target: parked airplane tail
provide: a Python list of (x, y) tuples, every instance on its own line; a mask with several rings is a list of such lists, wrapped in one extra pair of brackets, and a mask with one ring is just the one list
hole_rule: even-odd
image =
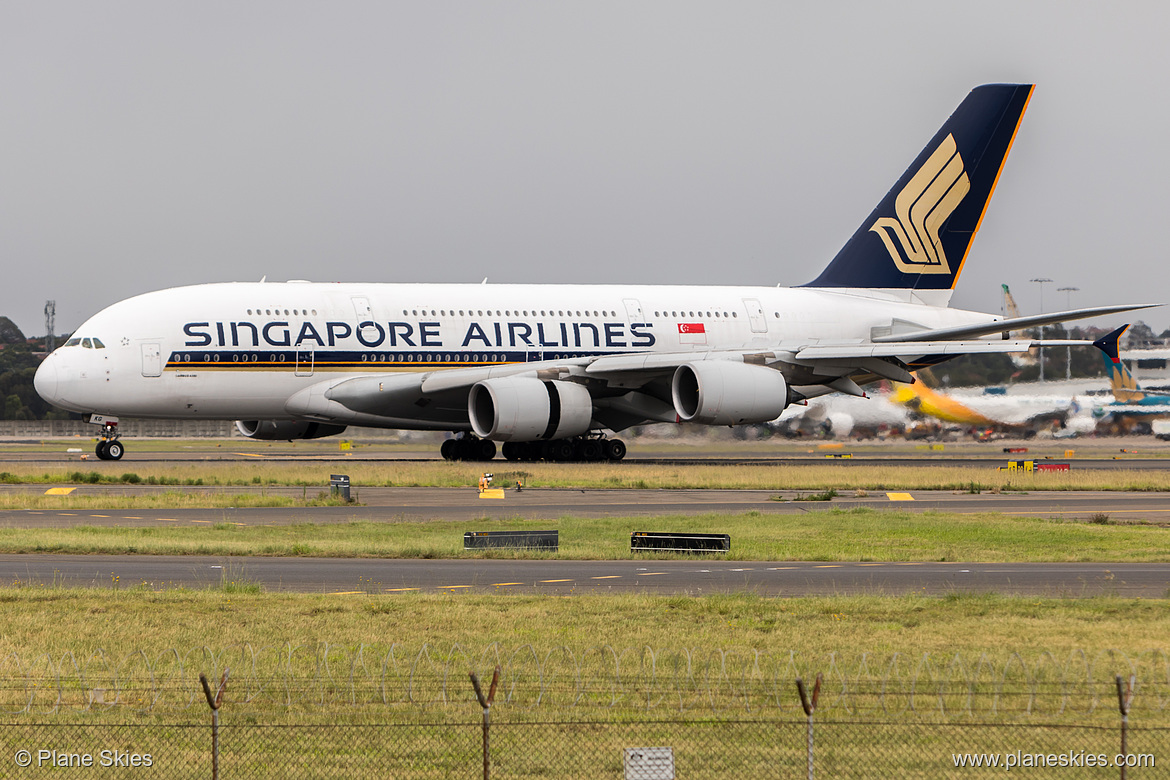
[(983, 85), (972, 90), (824, 271), (805, 287), (908, 289), (939, 292), (922, 297), (937, 305), (946, 305), (987, 207), (1034, 87), (1030, 85)]
[(1094, 346), (1101, 350), (1104, 358), (1112, 392), (1116, 401), (1124, 403), (1130, 403), (1139, 402), (1146, 398), (1146, 394), (1140, 387), (1130, 371), (1120, 358), (1118, 344), (1120, 338), (1129, 326), (1128, 324), (1110, 333), (1094, 342)]

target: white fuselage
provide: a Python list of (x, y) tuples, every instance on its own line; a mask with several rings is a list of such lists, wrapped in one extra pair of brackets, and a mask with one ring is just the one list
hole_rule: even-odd
[[(612, 354), (730, 350), (769, 350), (830, 340), (866, 342), (904, 324), (927, 329), (994, 321), (996, 316), (910, 302), (908, 293), (855, 294), (821, 289), (743, 287), (552, 285), (378, 284), (287, 282), (206, 284), (147, 293), (110, 306), (83, 323), (68, 344), (47, 357), (37, 375), (37, 391), (56, 405), (73, 411), (146, 418), (293, 419), (288, 400), (313, 385), (345, 378), (565, 360)], [(419, 407), (387, 418), (387, 427), (452, 430), (452, 421), (466, 420), (466, 409)]]

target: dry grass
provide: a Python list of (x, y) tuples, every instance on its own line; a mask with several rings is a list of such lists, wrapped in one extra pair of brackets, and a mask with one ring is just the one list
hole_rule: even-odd
[(1165, 647), (1170, 630), (1170, 613), (1160, 601), (1116, 598), (1056, 599), (957, 594), (947, 598), (858, 596), (773, 599), (747, 593), (703, 597), (644, 595), (577, 595), (561, 599), (529, 594), (495, 594), (482, 592), (330, 595), (237, 592), (217, 586), (200, 592), (154, 584), (121, 583), (102, 589), (65, 589), (49, 584), (6, 589), (0, 595), (5, 613), (5, 631), (0, 637), (0, 654), (87, 653), (102, 647), (120, 657), (139, 649), (151, 656), (171, 648), (225, 647), (240, 644), (313, 647), (322, 642), (346, 648), (397, 643), (416, 649), (425, 642), (443, 653), (456, 644), (477, 652), (497, 642), (507, 651), (530, 643), (538, 648), (598, 646), (714, 649), (753, 648), (772, 653), (794, 651), (802, 657), (823, 657), (829, 654), (887, 656), (894, 652), (946, 656), (984, 652), (1000, 660), (1015, 651), (1051, 651), (1058, 659), (1077, 649), (1123, 648), (1132, 654)]
[(894, 466), (854, 461), (847, 465), (725, 465), (563, 464), (514, 464), (498, 461), (486, 465), (441, 462), (359, 461), (319, 464), (253, 461), (201, 461), (172, 464), (132, 463), (88, 463), (82, 473), (74, 463), (27, 468), (11, 462), (0, 475), (0, 481), (12, 484), (56, 484), (86, 482), (100, 484), (143, 483), (188, 486), (284, 485), (319, 489), (328, 483), (330, 473), (349, 473), (353, 486), (426, 486), (453, 487), (474, 485), (483, 471), (524, 472), (528, 485), (544, 487), (671, 489), (751, 489), (850, 490), (1067, 490), (1170, 491), (1170, 470), (1078, 469), (1065, 473), (1029, 473), (998, 471), (999, 461), (988, 461), (986, 466)]
[[(132, 527), (83, 525), (64, 528), (0, 528), (0, 553), (136, 554), (416, 558), (502, 557), (589, 560), (620, 560), (634, 557), (629, 550), (630, 533), (637, 531), (728, 533), (732, 539), (731, 553), (717, 558), (737, 560), (870, 561), (894, 562), (917, 561), (1140, 561), (1163, 562), (1170, 558), (1170, 528), (1146, 525), (1094, 523), (1087, 518), (1017, 518), (991, 513), (968, 515), (856, 509), (773, 515), (761, 512), (640, 517), (521, 519), (464, 521), (303, 523), (271, 526), (245, 526), (225, 521), (211, 525), (168, 524), (164, 526)], [(555, 553), (502, 550), (468, 552), (462, 549), (462, 536), (468, 530), (559, 530), (561, 548)], [(639, 558), (686, 559), (686, 555), (661, 553)]]

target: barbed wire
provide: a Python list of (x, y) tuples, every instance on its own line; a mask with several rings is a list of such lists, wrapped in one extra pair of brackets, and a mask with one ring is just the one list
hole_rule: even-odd
[(802, 654), (748, 649), (617, 647), (606, 644), (582, 648), (490, 645), (477, 650), (458, 643), (448, 646), (293, 644), (256, 646), (245, 643), (218, 648), (169, 649), (152, 655), (138, 650), (115, 656), (100, 648), (81, 655), (69, 651), (25, 657), (14, 651), (0, 658), (0, 714), (12, 715), (74, 709), (128, 708), (152, 712), (183, 710), (203, 704), (198, 674), (214, 678), (231, 668), (227, 700), (239, 705), (317, 709), (399, 705), (428, 708), (473, 704), (475, 698), (467, 677), (470, 670), (487, 679), (497, 664), (502, 670), (497, 706), (520, 709), (617, 709), (725, 713), (799, 712), (800, 705), (793, 680), (824, 674), (819, 711), (851, 716), (911, 713), (943, 717), (1006, 714), (1083, 716), (1116, 709), (1115, 675), (1135, 678), (1134, 711), (1165, 712), (1170, 704), (1170, 656), (1160, 649), (1129, 653), (1119, 650), (1011, 653), (1002, 656), (922, 653)]

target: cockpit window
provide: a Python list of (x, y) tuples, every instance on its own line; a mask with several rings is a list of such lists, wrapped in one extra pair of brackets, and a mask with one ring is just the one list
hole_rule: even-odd
[(94, 348), (99, 349), (104, 349), (106, 345), (96, 338), (92, 338)]
[(92, 349), (92, 343), (90, 338), (84, 338), (82, 341), (83, 348)]
[(80, 338), (71, 338), (65, 343), (64, 347), (71, 347), (78, 346), (82, 343)]

